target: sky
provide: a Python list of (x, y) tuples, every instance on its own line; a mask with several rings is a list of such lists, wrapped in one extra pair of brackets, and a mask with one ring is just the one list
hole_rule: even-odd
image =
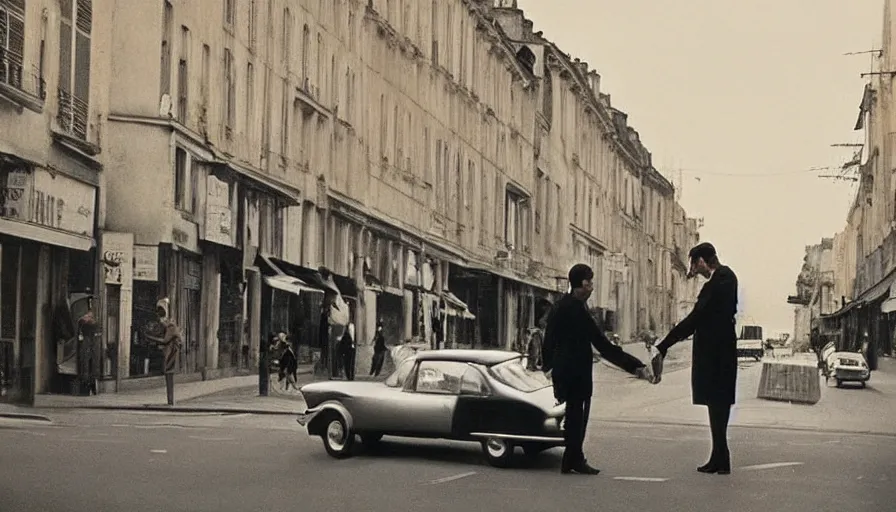
[(805, 248), (843, 229), (856, 188), (852, 181), (819, 178), (818, 174), (834, 174), (856, 148), (834, 148), (832, 144), (862, 142), (863, 134), (854, 129), (871, 55), (843, 55), (880, 48), (884, 0), (518, 0), (534, 27), (571, 56), (581, 58), (601, 75), (601, 91), (611, 95), (613, 106), (629, 113), (629, 122), (653, 156), (654, 165), (681, 190), (681, 203), (691, 217), (704, 218), (700, 239), (714, 244), (721, 260), (738, 274), (744, 319), (762, 325), (767, 333), (793, 331), (793, 306), (786, 304), (787, 296), (795, 293), (795, 281), (803, 263)]

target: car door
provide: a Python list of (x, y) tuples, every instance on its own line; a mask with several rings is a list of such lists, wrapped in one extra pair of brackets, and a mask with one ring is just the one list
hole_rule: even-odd
[(413, 378), (408, 381), (405, 389), (406, 395), (401, 399), (404, 406), (400, 420), (407, 432), (428, 436), (450, 436), (452, 432), (452, 423), (460, 392), (463, 373), (466, 371), (467, 365), (463, 363), (447, 361), (425, 361), (419, 361)]

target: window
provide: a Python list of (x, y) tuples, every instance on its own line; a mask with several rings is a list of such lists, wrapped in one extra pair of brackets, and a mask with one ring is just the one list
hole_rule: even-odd
[[(161, 46), (160, 85), (160, 95), (170, 94), (171, 78), (171, 44), (173, 21), (173, 7), (170, 0), (165, 0), (164, 5), (164, 17)], [(67, 49), (70, 51), (70, 47), (66, 46), (66, 39), (61, 40), (61, 51)], [(65, 9), (65, 3), (62, 8)], [(62, 35), (65, 36), (64, 30)]]
[(293, 22), (290, 10), (286, 7), (283, 12), (282, 42), (282, 59), (288, 71), (290, 69), (291, 61), (292, 33), (292, 28)]
[(310, 30), (306, 23), (303, 27), (301, 64), (302, 68), (302, 78), (305, 83), (304, 85), (308, 85), (308, 65), (311, 41)]
[(281, 117), (281, 156), (284, 158), (290, 158), (290, 121), (289, 116), (291, 104), (291, 95), (290, 95), (288, 79), (284, 78), (282, 81), (282, 94)]
[(505, 205), (504, 236), (506, 244), (510, 247), (520, 249), (524, 244), (524, 224), (525, 206), (523, 197), (507, 189), (505, 200)]
[(449, 395), (460, 395), (462, 378), (469, 367), (467, 364), (458, 362), (436, 361), (422, 361), (419, 366), (416, 383), (416, 391), (420, 393), (442, 394)]
[(225, 128), (227, 136), (229, 137), (235, 124), (235, 94), (233, 56), (231, 50), (225, 47), (224, 56), (224, 93), (225, 99), (224, 103), (225, 113)]
[(246, 92), (246, 116), (245, 127), (247, 134), (251, 137), (252, 127), (254, 124), (255, 91), (254, 86), (254, 77), (255, 79), (253, 63), (247, 63), (246, 78), (247, 87)]
[(229, 27), (233, 27), (235, 23), (235, 0), (224, 0), (224, 22), (225, 26)]
[(257, 42), (257, 32), (256, 28), (257, 22), (257, 17), (256, 0), (249, 0), (249, 16), (248, 25), (249, 31), (249, 49), (254, 52)]
[(276, 257), (281, 257), (283, 250), (284, 218), (284, 205), (276, 200), (270, 199), (259, 199), (260, 231), (260, 249), (264, 254)]
[(175, 151), (175, 207), (179, 210), (189, 213), (196, 213), (198, 206), (198, 180), (199, 174), (195, 166), (196, 163), (185, 149), (178, 147)]
[(180, 56), (178, 66), (178, 94), (177, 107), (178, 109), (177, 118), (182, 124), (186, 124), (188, 120), (188, 93), (189, 89), (188, 72), (188, 59), (190, 47), (190, 30), (185, 26), (181, 26), (181, 35)]
[(61, 0), (60, 41), (60, 65), (58, 99), (59, 103), (57, 120), (61, 129), (65, 132), (79, 139), (86, 140), (88, 128), (91, 57), (92, 0)]
[(203, 44), (201, 68), (201, 94), (204, 108), (206, 108), (210, 99), (210, 48), (207, 44)]
[(480, 371), (476, 368), (469, 365), (462, 377), (460, 394), (474, 396), (485, 396), (489, 394), (489, 389)]
[(542, 372), (528, 370), (524, 363), (524, 358), (521, 357), (490, 367), (489, 372), (497, 381), (514, 389), (525, 392), (534, 392), (552, 386), (551, 381), (546, 378)]
[(0, 3), (0, 82), (7, 84), (19, 89), (23, 88), (24, 83), (23, 72), (23, 66), (25, 23), (24, 0), (12, 0), (5, 3)]

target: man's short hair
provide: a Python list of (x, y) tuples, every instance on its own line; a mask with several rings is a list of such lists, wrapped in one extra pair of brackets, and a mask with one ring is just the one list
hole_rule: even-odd
[(689, 252), (689, 259), (693, 261), (702, 257), (707, 264), (714, 264), (718, 262), (716, 250), (712, 244), (708, 242), (703, 242), (693, 247)]
[(571, 288), (574, 289), (582, 287), (584, 281), (593, 279), (594, 275), (593, 271), (587, 264), (575, 264), (569, 271), (568, 276), (569, 283)]

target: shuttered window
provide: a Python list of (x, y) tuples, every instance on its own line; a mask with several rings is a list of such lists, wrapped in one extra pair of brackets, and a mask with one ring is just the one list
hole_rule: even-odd
[(23, 87), (23, 65), (25, 18), (24, 12), (25, 0), (0, 0), (0, 82), (10, 85), (19, 89)]
[(59, 105), (58, 120), (61, 129), (78, 138), (86, 140), (88, 126), (91, 56), (92, 0), (60, 0), (61, 10), (60, 33), (60, 58)]

